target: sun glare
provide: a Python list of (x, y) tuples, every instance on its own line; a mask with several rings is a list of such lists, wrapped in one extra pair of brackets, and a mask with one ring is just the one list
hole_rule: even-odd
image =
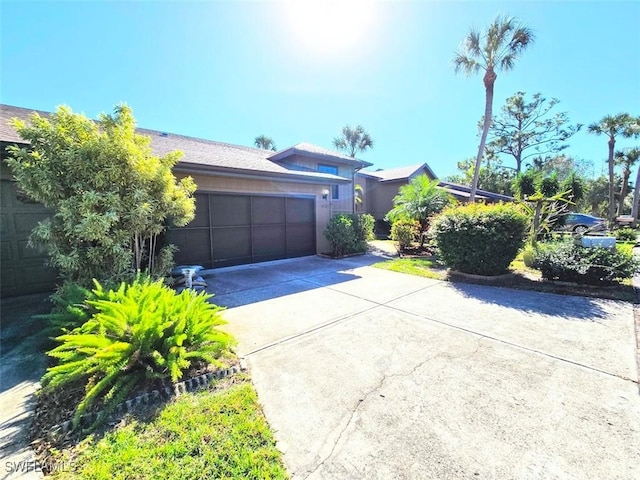
[(374, 13), (374, 2), (370, 0), (344, 0), (340, 1), (328, 0), (291, 0), (286, 2), (286, 13), (293, 29), (297, 40), (305, 47), (318, 53), (336, 55), (347, 52), (363, 42), (372, 28)]

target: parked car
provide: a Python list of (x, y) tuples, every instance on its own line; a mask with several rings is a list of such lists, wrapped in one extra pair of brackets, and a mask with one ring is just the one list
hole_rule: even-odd
[(568, 231), (578, 234), (583, 234), (586, 232), (600, 232), (606, 230), (607, 227), (605, 219), (582, 213), (568, 213), (559, 216), (558, 220), (555, 226), (555, 230)]

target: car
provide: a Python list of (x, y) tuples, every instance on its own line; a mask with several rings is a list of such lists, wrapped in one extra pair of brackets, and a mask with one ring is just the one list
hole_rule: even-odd
[(599, 232), (607, 229), (606, 219), (582, 213), (568, 213), (559, 216), (558, 220), (555, 227), (557, 230), (568, 231), (578, 234), (583, 234), (589, 232)]

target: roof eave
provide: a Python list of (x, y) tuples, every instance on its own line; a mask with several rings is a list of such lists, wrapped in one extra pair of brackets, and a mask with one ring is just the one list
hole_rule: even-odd
[(265, 180), (273, 180), (296, 183), (305, 183), (323, 185), (338, 185), (347, 184), (351, 182), (350, 180), (342, 177), (338, 178), (332, 178), (303, 175), (297, 175), (283, 172), (283, 173), (241, 169), (225, 167), (220, 167), (184, 162), (180, 162), (172, 169), (177, 172), (192, 174), (201, 174), (210, 175), (214, 173), (224, 177)]

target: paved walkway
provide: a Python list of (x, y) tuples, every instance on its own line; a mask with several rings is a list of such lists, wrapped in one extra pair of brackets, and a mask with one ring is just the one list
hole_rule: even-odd
[(3, 299), (1, 305), (2, 323), (0, 334), (0, 479), (19, 480), (41, 479), (41, 466), (36, 463), (34, 452), (29, 448), (28, 437), (28, 430), (32, 420), (32, 412), (35, 405), (34, 394), (38, 386), (38, 382), (45, 369), (46, 356), (38, 352), (44, 340), (41, 334), (41, 324), (32, 315), (48, 312), (51, 305), (47, 299), (48, 295), (31, 295), (15, 298)]
[(337, 261), (313, 257), (217, 271), (208, 279), (218, 304), (227, 305), (228, 330), (238, 336), (240, 353), (246, 357), (266, 415), (275, 433), (287, 466), (294, 478), (330, 479), (489, 478), (640, 479), (640, 412), (632, 304), (612, 301), (442, 282), (371, 268), (376, 257), (366, 256)]

